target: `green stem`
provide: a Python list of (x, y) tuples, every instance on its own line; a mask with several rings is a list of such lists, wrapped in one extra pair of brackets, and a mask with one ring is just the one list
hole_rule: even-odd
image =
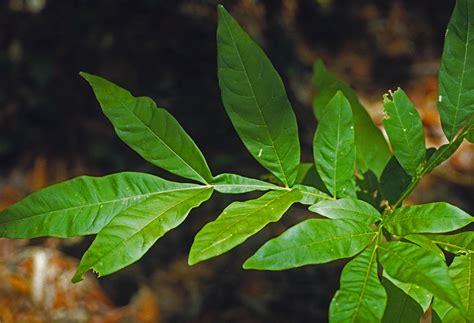
[[(420, 173), (420, 174), (415, 177), (407, 188), (402, 194), (392, 207), (392, 212), (403, 203), (403, 202), (413, 191), (418, 185), (423, 176), (426, 175), (428, 169), (430, 168), (431, 164), (428, 164), (424, 166), (424, 167)], [(449, 145), (452, 145), (459, 137), (463, 137), (464, 136), (469, 132), (471, 126), (469, 123), (459, 134), (459, 135), (452, 139), (449, 143)], [(448, 158), (454, 154), (454, 152), (452, 152), (452, 153)]]

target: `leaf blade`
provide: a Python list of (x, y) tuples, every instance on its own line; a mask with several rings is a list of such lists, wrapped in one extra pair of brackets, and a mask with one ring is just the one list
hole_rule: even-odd
[(168, 231), (176, 227), (184, 221), (191, 209), (197, 207), (211, 196), (213, 188), (205, 187), (199, 187), (191, 190), (176, 192), (171, 192), (135, 205), (125, 210), (118, 215), (106, 226), (99, 232), (96, 238), (81, 260), (72, 281), (77, 282), (81, 280), (84, 273), (92, 269), (101, 276), (111, 274), (140, 259), (153, 244)]
[(404, 283), (412, 283), (421, 286), (436, 297), (438, 297), (457, 307), (460, 305), (460, 297), (457, 290), (448, 274), (448, 270), (444, 260), (435, 253), (412, 244), (396, 241), (381, 244), (378, 249), (379, 253), (379, 261), (390, 276)]
[[(449, 274), (461, 295), (462, 307), (466, 310), (468, 322), (472, 322), (474, 319), (474, 286), (473, 282), (474, 274), (474, 258), (472, 253), (467, 253), (469, 254), (454, 257), (453, 261), (449, 267)], [(443, 322), (464, 322), (461, 318), (459, 312), (456, 308), (442, 300), (435, 298), (433, 308), (439, 315)]]
[(316, 168), (322, 179), (325, 185), (333, 196), (341, 197), (355, 195), (355, 185), (353, 178), (355, 163), (354, 134), (352, 117), (352, 113), (349, 102), (339, 90), (327, 105), (326, 111), (322, 117), (316, 131), (313, 142), (313, 154)]
[(406, 171), (410, 175), (415, 175), (418, 167), (424, 160), (426, 151), (424, 133), (421, 119), (416, 109), (408, 97), (402, 89), (398, 88), (395, 92), (391, 93), (391, 99), (388, 94), (384, 95), (384, 106), (387, 116), (384, 120), (384, 126), (392, 146), (394, 154), (400, 164)]
[(188, 264), (192, 265), (219, 255), (239, 245), (259, 231), (269, 223), (278, 221), (292, 204), (299, 201), (302, 197), (301, 193), (295, 190), (286, 190), (282, 191), (272, 191), (265, 194), (258, 199), (241, 202), (235, 202), (229, 205), (219, 216), (216, 220), (205, 225), (196, 235), (189, 254)]
[(279, 75), (266, 55), (222, 6), (218, 5), (218, 25), (217, 36), (218, 58), (218, 76), (221, 93), (225, 109), (244, 144), (255, 159), (282, 181), (284, 185), (291, 186), (295, 181), (300, 158), (300, 150), (296, 118), (287, 97), (283, 83)]
[(118, 137), (147, 161), (176, 175), (206, 183), (212, 179), (212, 175), (205, 159), (201, 152), (194, 142), (171, 114), (164, 109), (157, 107), (154, 101), (146, 97), (134, 97), (126, 90), (98, 76), (82, 72), (80, 75), (90, 84), (104, 113), (113, 125)]
[(30, 238), (43, 236), (68, 237), (94, 234), (100, 231), (114, 216), (130, 206), (157, 195), (163, 194), (170, 191), (191, 189), (199, 186), (192, 184), (187, 184), (171, 182), (148, 174), (129, 172), (125, 172), (101, 177), (95, 177), (83, 176), (45, 188), (30, 195), (21, 201), (0, 212), (0, 236), (11, 238)]
[(356, 199), (342, 198), (344, 199), (322, 201), (313, 205), (308, 209), (311, 211), (332, 219), (350, 219), (367, 224), (371, 224), (381, 220), (381, 215), (373, 206), (368, 203)]
[(244, 263), (244, 269), (273, 270), (283, 270), (311, 264), (316, 264), (325, 263), (334, 260), (353, 256), (365, 248), (377, 233), (371, 228), (356, 221), (348, 220), (310, 219), (302, 222), (292, 227), (279, 236), (267, 242), (252, 256)]
[(266, 182), (255, 179), (242, 176), (235, 174), (229, 174), (225, 173), (217, 176), (212, 180), (211, 184), (215, 190), (221, 193), (228, 194), (239, 194), (254, 191), (281, 190), (285, 188)]
[(474, 79), (473, 75), (474, 67), (474, 2), (467, 0), (457, 0), (446, 32), (443, 52), (439, 74), (439, 92), (438, 109), (440, 114), (442, 126), (444, 132), (449, 141), (452, 141), (458, 131), (467, 124), (468, 120), (474, 113)]
[(342, 271), (340, 283), (340, 287), (331, 302), (329, 310), (329, 316), (330, 322), (377, 322), (382, 319), (387, 299), (387, 294), (379, 280), (377, 270), (376, 247), (373, 245), (365, 250), (347, 264)]
[(359, 101), (355, 92), (345, 83), (337, 79), (334, 74), (328, 71), (320, 59), (315, 62), (313, 69), (313, 76), (312, 83), (318, 93), (313, 102), (313, 110), (318, 120), (320, 120), (327, 104), (337, 91), (342, 91), (350, 103), (352, 109), (355, 132), (355, 139), (357, 166), (361, 173), (364, 173), (370, 169), (379, 177), (387, 162), (391, 155), (387, 143), (379, 129), (373, 123), (368, 113)]
[(398, 235), (404, 235), (412, 233), (439, 233), (452, 231), (463, 227), (473, 222), (474, 218), (462, 210), (454, 206), (444, 202), (437, 202), (411, 206), (405, 206), (395, 210), (395, 212), (384, 221), (384, 226), (391, 232)]

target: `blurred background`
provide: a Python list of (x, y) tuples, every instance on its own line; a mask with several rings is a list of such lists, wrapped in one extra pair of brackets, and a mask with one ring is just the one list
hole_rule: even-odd
[[(170, 179), (177, 178), (149, 165), (116, 137), (111, 126), (102, 114), (90, 88), (77, 74), (82, 71), (98, 74), (130, 90), (134, 95), (149, 96), (172, 113), (201, 148), (214, 173), (229, 172), (258, 177), (265, 171), (253, 160), (236, 135), (221, 103), (216, 74), (216, 0), (178, 0), (100, 0), (65, 1), (55, 0), (1, 0), (0, 9), (0, 209), (5, 208), (34, 190), (79, 175), (102, 175), (125, 170), (149, 172)], [(240, 265), (265, 241), (308, 215), (304, 209), (296, 207), (280, 222), (269, 226), (242, 246), (219, 258), (191, 267), (187, 266), (187, 256), (193, 237), (206, 221), (213, 220), (230, 201), (252, 198), (257, 195), (227, 196), (215, 194), (213, 199), (194, 211), (184, 224), (161, 239), (141, 261), (113, 275), (97, 280), (92, 274), (82, 283), (72, 286), (69, 282), (79, 259), (93, 237), (63, 240), (48, 238), (12, 241), (0, 238), (0, 322), (303, 322), (307, 321), (326, 322), (330, 299), (338, 287), (338, 277), (344, 261), (281, 272), (243, 271)], [(311, 143), (316, 123), (312, 113), (311, 100), (315, 94), (311, 86), (312, 63), (320, 57), (331, 70), (354, 87), (378, 126), (383, 119), (382, 94), (399, 86), (403, 87), (417, 106), (424, 123), (428, 146), (437, 147), (445, 142), (436, 109), (437, 76), (445, 29), (455, 1), (409, 0), (222, 0), (223, 4), (264, 49), (282, 76), (298, 119), (304, 161), (311, 161)], [(473, 214), (474, 177), (473, 146), (463, 144), (455, 156), (423, 181), (410, 200), (414, 202), (447, 200)]]

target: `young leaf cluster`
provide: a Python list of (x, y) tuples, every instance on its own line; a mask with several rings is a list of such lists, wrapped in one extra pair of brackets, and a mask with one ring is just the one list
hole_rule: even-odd
[[(83, 176), (38, 191), (0, 213), (0, 236), (10, 238), (29, 238), (43, 236), (69, 237), (95, 234), (95, 239), (84, 255), (73, 278), (76, 283), (91, 269), (100, 276), (109, 275), (139, 260), (159, 238), (182, 223), (191, 211), (210, 198), (214, 191), (224, 194), (239, 194), (254, 191), (267, 191), (258, 198), (229, 204), (212, 222), (205, 225), (196, 236), (189, 252), (189, 264), (194, 264), (220, 255), (238, 246), (272, 222), (279, 221), (293, 204), (307, 205), (314, 216), (297, 224), (265, 244), (242, 265), (245, 269), (282, 270), (353, 257), (343, 269), (339, 288), (329, 307), (330, 322), (417, 322), (431, 305), (435, 317), (443, 322), (472, 322), (474, 318), (473, 264), (474, 236), (472, 231), (447, 234), (473, 223), (473, 217), (455, 206), (442, 202), (404, 206), (403, 202), (416, 187), (421, 178), (450, 157), (465, 138), (473, 140), (474, 90), (474, 2), (466, 0), (458, 0), (448, 27), (440, 72), (439, 108), (443, 129), (449, 142), (436, 150), (426, 150), (422, 123), (415, 107), (403, 90), (399, 89), (384, 96), (385, 118), (384, 123), (391, 149), (351, 88), (326, 70), (322, 62), (315, 62), (313, 84), (318, 93), (313, 102), (314, 112), (319, 122), (313, 141), (313, 162), (301, 163), (297, 122), (281, 78), (266, 55), (223, 7), (218, 5), (217, 51), (219, 84), (225, 109), (241, 140), (252, 156), (275, 177), (273, 183), (236, 174), (213, 174), (199, 148), (171, 114), (148, 97), (136, 97), (126, 90), (100, 77), (86, 73), (80, 74), (91, 86), (103, 112), (110, 121), (119, 137), (148, 162), (192, 182), (188, 183), (172, 182), (149, 174), (126, 172), (96, 178)], [(447, 266), (446, 253), (454, 255), (452, 263)]]

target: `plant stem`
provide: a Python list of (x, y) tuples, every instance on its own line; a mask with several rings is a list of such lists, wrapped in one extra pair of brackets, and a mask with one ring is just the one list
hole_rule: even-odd
[[(392, 212), (403, 203), (403, 202), (413, 191), (418, 185), (423, 176), (426, 175), (427, 171), (430, 167), (432, 165), (428, 164), (423, 167), (423, 168), (419, 175), (415, 176), (415, 177), (407, 188), (402, 194), (392, 207)], [(466, 135), (469, 131), (471, 127), (472, 126), (468, 123), (464, 129), (459, 133), (459, 135), (452, 139), (449, 143), (449, 145), (451, 145), (460, 137), (462, 137)], [(448, 158), (453, 154), (455, 153), (453, 152)]]

